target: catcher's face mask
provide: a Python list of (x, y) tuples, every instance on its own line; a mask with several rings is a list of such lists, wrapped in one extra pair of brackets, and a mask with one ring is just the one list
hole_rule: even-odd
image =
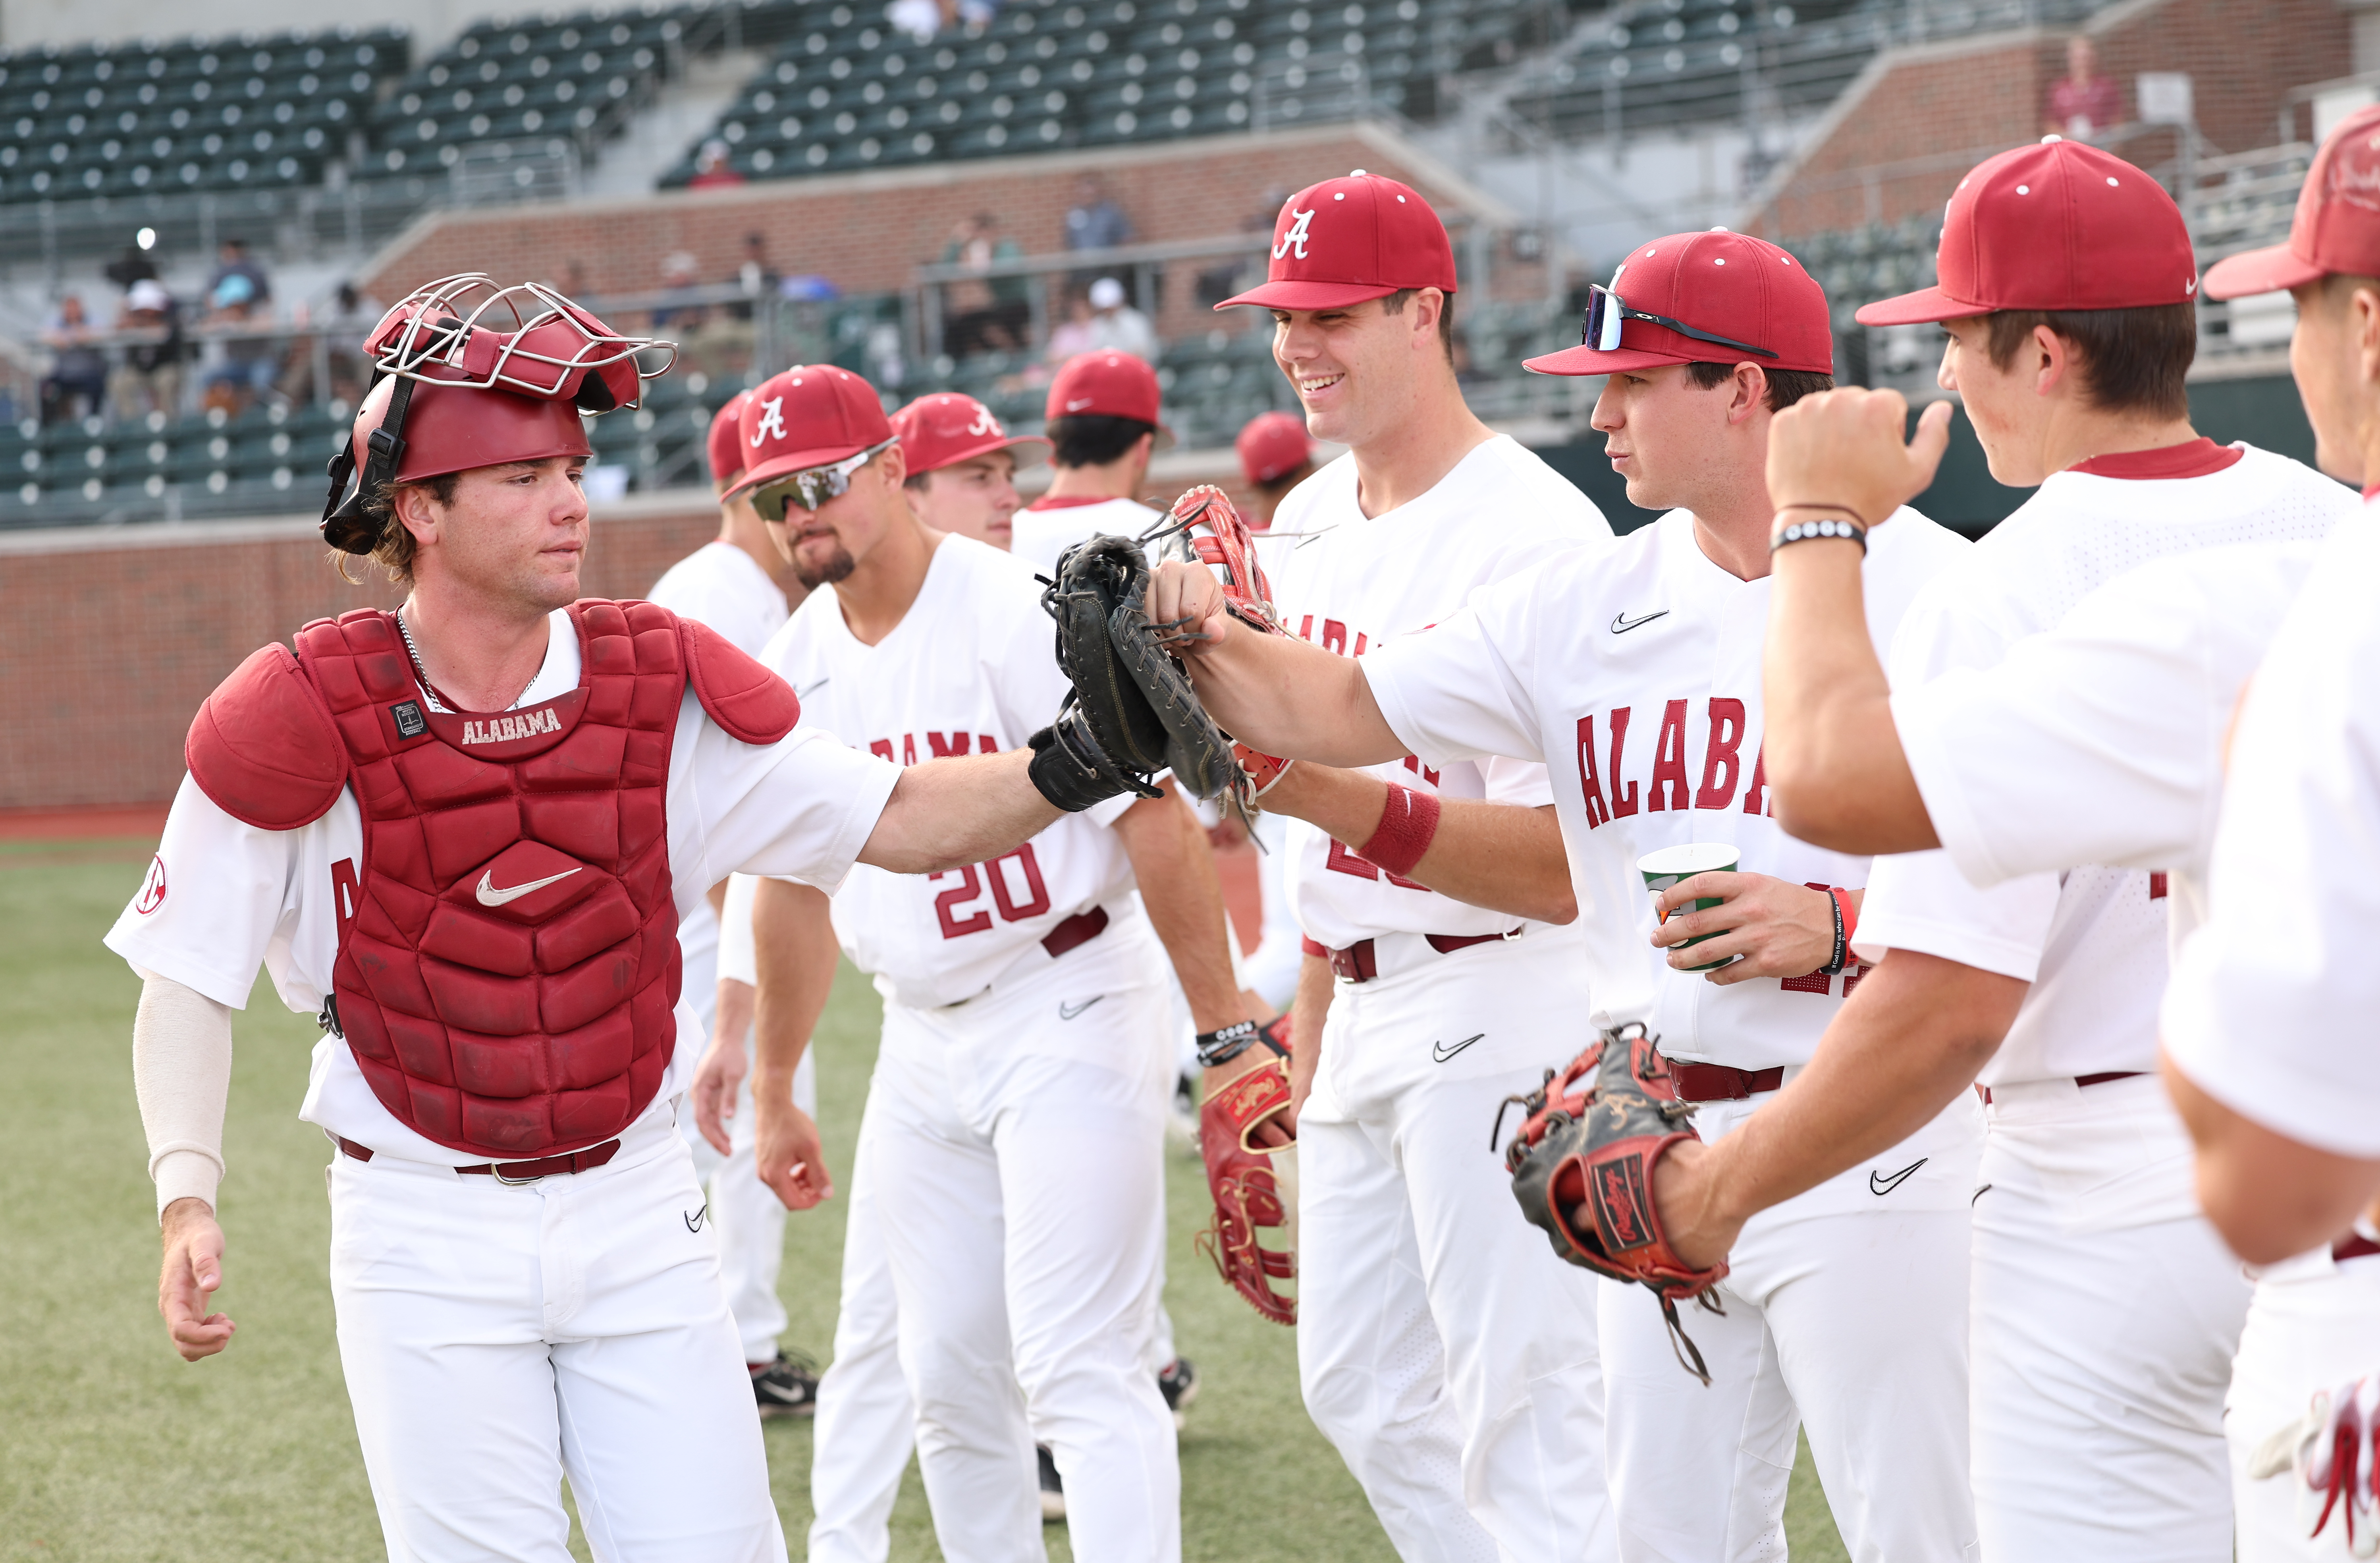
[[(638, 405), (642, 380), (668, 371), (674, 345), (652, 338), (623, 336), (560, 294), (538, 283), (501, 288), (484, 273), (463, 273), (428, 285), (393, 306), (364, 341), (374, 382), (348, 445), (333, 460), (322, 528), (327, 542), (347, 552), (368, 553), (378, 540), (377, 526), (362, 513), (362, 497), (385, 483), (416, 480), (480, 466), (589, 453), (579, 417)], [(637, 356), (651, 348), (669, 349), (659, 368), (644, 369)], [(414, 404), (418, 387), (436, 388), (418, 410)], [(394, 382), (383, 401), (378, 391), (382, 382)]]

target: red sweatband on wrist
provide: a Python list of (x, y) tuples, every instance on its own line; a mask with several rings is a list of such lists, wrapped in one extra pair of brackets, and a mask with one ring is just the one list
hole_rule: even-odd
[(1858, 910), (1851, 891), (1839, 887), (1830, 887), (1830, 892), (1838, 902), (1842, 920), (1847, 965), (1852, 958), (1849, 954), (1856, 931)]
[(1409, 876), (1427, 852), (1436, 833), (1442, 807), (1435, 794), (1425, 794), (1392, 783), (1389, 785), (1386, 807), (1375, 833), (1356, 850), (1364, 859), (1393, 875)]

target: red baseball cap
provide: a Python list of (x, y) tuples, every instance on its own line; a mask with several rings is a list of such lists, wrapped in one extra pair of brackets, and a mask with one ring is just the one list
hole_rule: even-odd
[(1283, 411), (1268, 411), (1251, 419), (1237, 435), (1235, 446), (1245, 479), (1254, 485), (1272, 482), (1311, 459), (1315, 446), (1300, 416)]
[(1633, 310), (1663, 316), (1701, 331), (1771, 351), (1773, 359), (1699, 340), (1642, 319), (1624, 318), (1619, 347), (1609, 352), (1580, 345), (1524, 361), (1528, 370), (1555, 375), (1598, 375), (1683, 362), (1756, 362), (1766, 369), (1831, 373), (1834, 366), (1831, 316), (1823, 288), (1789, 252), (1767, 241), (1721, 228), (1659, 237), (1633, 251), (1614, 272), (1609, 291)]
[(741, 412), (749, 396), (749, 392), (738, 392), (718, 409), (710, 422), (708, 434), (708, 454), (710, 468), (715, 486), (726, 484), (744, 471), (745, 462), (741, 442)]
[(941, 393), (919, 397), (892, 415), (891, 426), (901, 442), (909, 475), (929, 472), (997, 451), (1013, 451), (1019, 470), (1041, 462), (1050, 451), (1050, 442), (1038, 436), (1009, 437), (997, 418), (984, 404), (963, 394)]
[(2315, 155), (2300, 193), (2288, 243), (2230, 256), (2209, 270), (2204, 285), (2206, 295), (2217, 300), (2295, 287), (2329, 274), (2380, 275), (2380, 104), (2358, 110), (2338, 125)]
[(2098, 148), (2052, 136), (1988, 159), (1966, 175), (1948, 203), (1938, 253), (1937, 285), (1862, 307), (1855, 315), (1860, 323), (1875, 326), (1918, 323), (1974, 317), (2004, 309), (2070, 310), (2140, 308), (2190, 301), (2199, 282), (2193, 248), (2184, 219), (2171, 197), (2145, 172)]
[(729, 496), (748, 492), (805, 469), (832, 464), (893, 438), (876, 390), (862, 377), (832, 365), (798, 365), (771, 377), (747, 394), (739, 419), (740, 449), (747, 461), (746, 470), (728, 491)]
[(1338, 308), (1410, 288), (1435, 287), (1451, 295), (1457, 286), (1454, 259), (1443, 223), (1418, 192), (1399, 181), (1360, 171), (1316, 184), (1292, 197), (1278, 214), (1266, 284), (1217, 304), (1218, 309), (1242, 305), (1305, 310)]
[(1155, 369), (1135, 356), (1110, 349), (1101, 349), (1075, 356), (1062, 366), (1050, 384), (1045, 406), (1045, 418), (1052, 421), (1064, 417), (1101, 416), (1129, 418), (1157, 427), (1155, 449), (1170, 449), (1175, 438), (1160, 421), (1160, 391)]

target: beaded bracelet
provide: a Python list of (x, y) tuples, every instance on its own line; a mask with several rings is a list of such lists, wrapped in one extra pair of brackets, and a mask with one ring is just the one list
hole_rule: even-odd
[(1856, 542), (1864, 555), (1866, 551), (1865, 527), (1852, 521), (1825, 520), (1791, 523), (1772, 534), (1771, 551), (1796, 542), (1824, 539), (1841, 539)]
[(1259, 1037), (1259, 1026), (1252, 1020), (1245, 1020), (1213, 1032), (1199, 1034), (1196, 1039), (1196, 1049), (1202, 1067), (1212, 1069), (1234, 1060), (1255, 1044)]

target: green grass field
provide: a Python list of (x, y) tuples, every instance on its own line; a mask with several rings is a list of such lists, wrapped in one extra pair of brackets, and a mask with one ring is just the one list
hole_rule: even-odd
[[(97, 940), (140, 880), (146, 847), (0, 850), (0, 1268), (18, 1299), (0, 1346), (0, 1559), (175, 1559), (177, 1563), (369, 1558), (383, 1556), (337, 1362), (326, 1278), (325, 1141), (296, 1118), (315, 1030), (261, 987), (239, 1024), (221, 1210), (228, 1244), (221, 1304), (240, 1325), (226, 1354), (193, 1366), (174, 1356), (154, 1311), (153, 1200), (130, 1080), (128, 1036), (138, 982)], [(1181, 1349), (1199, 1364), (1203, 1390), (1182, 1439), (1185, 1557), (1244, 1563), (1393, 1558), (1356, 1486), (1299, 1406), (1293, 1333), (1261, 1322), (1219, 1282), (1189, 1243), (1208, 1212), (1196, 1159), (1178, 1152), (1170, 1160), (1172, 1240), (1168, 1295)], [(819, 1037), (823, 1128), (840, 1186), (875, 1046), (876, 996), (846, 968)], [(832, 1336), (842, 1232), (839, 1203), (791, 1220), (783, 1290), (792, 1320), (787, 1345), (823, 1355)], [(776, 1495), (796, 1558), (808, 1523), (809, 1425), (778, 1421), (766, 1433)], [(1795, 1478), (1788, 1525), (1796, 1558), (1843, 1557), (1805, 1456)], [(893, 1521), (895, 1563), (940, 1557), (913, 1465)], [(1051, 1557), (1069, 1557), (1062, 1527), (1050, 1528)]]

